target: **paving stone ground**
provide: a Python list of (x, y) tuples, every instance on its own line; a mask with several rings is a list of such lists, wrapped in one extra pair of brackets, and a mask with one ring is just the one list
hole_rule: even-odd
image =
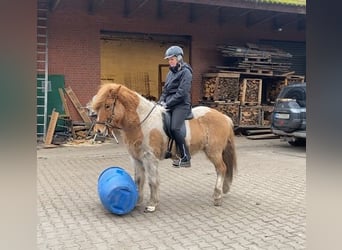
[[(237, 135), (236, 142), (238, 161), (238, 171), (234, 178), (230, 192), (224, 196), (223, 204), (219, 207), (213, 206), (212, 196), (216, 179), (215, 169), (202, 152), (193, 156), (191, 168), (177, 169), (171, 167), (171, 160), (161, 161), (159, 166), (160, 182), (160, 205), (155, 213), (143, 213), (144, 207), (137, 207), (129, 213), (121, 216), (113, 214), (104, 209), (97, 192), (98, 178), (102, 171), (111, 166), (120, 166), (133, 176), (133, 169), (130, 165), (127, 152), (122, 143), (116, 144), (113, 139), (101, 144), (92, 144), (88, 142), (77, 145), (65, 145), (47, 149), (37, 145), (37, 183), (38, 197), (37, 204), (38, 210), (37, 243), (38, 249), (123, 249), (239, 249), (263, 250), (268, 249), (306, 249), (306, 153), (305, 148), (292, 146), (278, 139), (268, 140), (251, 140)], [(149, 194), (146, 185), (144, 195), (146, 201)]]

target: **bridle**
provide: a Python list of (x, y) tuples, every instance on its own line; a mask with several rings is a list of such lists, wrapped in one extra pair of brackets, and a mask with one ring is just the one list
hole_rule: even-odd
[[(116, 95), (112, 104), (112, 111), (110, 117), (104, 122), (100, 122), (96, 121), (96, 124), (100, 124), (104, 125), (108, 128), (114, 129), (118, 129), (122, 130), (123, 128), (112, 125), (113, 120), (115, 115), (114, 112), (115, 107), (118, 96)], [(156, 107), (157, 105), (157, 103), (155, 103), (151, 110), (149, 112), (145, 117), (139, 124), (139, 126), (143, 124), (148, 118)]]

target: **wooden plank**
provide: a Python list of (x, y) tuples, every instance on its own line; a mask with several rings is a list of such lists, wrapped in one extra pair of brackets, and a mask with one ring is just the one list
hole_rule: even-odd
[(240, 74), (235, 72), (229, 73), (230, 72), (226, 73), (207, 73), (203, 74), (203, 78), (211, 78), (222, 77), (235, 78), (239, 78), (240, 76)]
[(257, 135), (272, 134), (272, 133), (271, 129), (255, 129), (251, 130), (247, 130), (246, 133), (248, 136)]
[(58, 118), (59, 114), (59, 112), (56, 112), (54, 108), (51, 115), (51, 117), (48, 128), (47, 134), (45, 140), (45, 146), (51, 145), (53, 138), (54, 133)]
[(78, 112), (82, 118), (84, 122), (88, 122), (90, 123), (92, 122), (90, 118), (87, 113), (82, 106), (77, 97), (73, 91), (70, 86), (68, 87), (66, 87), (65, 90), (70, 99), (74, 105)]
[[(67, 105), (65, 96), (64, 91), (62, 88), (57, 89), (59, 90), (60, 98), (61, 98), (65, 113), (65, 118), (70, 119), (70, 113), (69, 109)], [(74, 139), (76, 138), (76, 136), (72, 122), (71, 123), (70, 130)], [(61, 115), (58, 117), (62, 117)]]
[(58, 88), (59, 93), (62, 103), (65, 113), (66, 116), (69, 117), (70, 117), (70, 114), (69, 109), (67, 105), (66, 100), (63, 89), (62, 88)]
[(260, 135), (255, 135), (247, 136), (246, 138), (254, 140), (272, 139), (277, 139), (281, 138), (277, 135), (271, 134), (264, 134)]

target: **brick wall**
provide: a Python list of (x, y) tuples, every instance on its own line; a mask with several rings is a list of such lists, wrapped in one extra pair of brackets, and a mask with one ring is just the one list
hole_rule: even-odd
[[(88, 14), (87, 7), (88, 1), (75, 0), (71, 1), (61, 1), (57, 8), (49, 15), (49, 74), (65, 74), (65, 86), (71, 86), (82, 104), (85, 105), (95, 93), (100, 83), (101, 72), (100, 57), (100, 31), (102, 30), (174, 35), (186, 35), (191, 36), (191, 64), (194, 70), (193, 77), (192, 100), (196, 105), (202, 96), (201, 75), (206, 73), (210, 66), (219, 65), (222, 59), (216, 48), (216, 44), (225, 44), (233, 42), (255, 42), (260, 39), (291, 40), (305, 41), (305, 31), (299, 31), (294, 28), (289, 31), (278, 32), (272, 31), (270, 24), (266, 23), (249, 28), (245, 26), (246, 21), (244, 16), (231, 19), (220, 25), (217, 20), (217, 8), (200, 7), (196, 9), (192, 20), (189, 20), (189, 9), (183, 4), (173, 2), (163, 1), (163, 17), (157, 17), (157, 1), (150, 1), (140, 8), (136, 2), (132, 1), (130, 7), (132, 11), (130, 15), (125, 16), (123, 1), (106, 1), (92, 14)], [(81, 120), (75, 109), (69, 104), (73, 120)]]
[[(96, 16), (87, 15), (85, 1), (80, 2), (78, 1), (60, 1), (66, 5), (61, 4), (58, 10), (50, 14), (48, 27), (49, 47), (48, 45), (49, 63), (49, 74), (61, 74), (65, 76), (65, 86), (71, 86), (82, 105), (86, 104), (96, 92), (100, 82), (100, 48), (99, 29), (96, 23)], [(76, 110), (70, 102), (67, 103), (70, 110), (72, 119), (78, 121), (82, 121)]]

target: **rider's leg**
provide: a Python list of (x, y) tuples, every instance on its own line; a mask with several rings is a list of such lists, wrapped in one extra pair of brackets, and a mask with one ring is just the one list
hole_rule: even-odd
[(181, 132), (181, 128), (186, 118), (188, 113), (188, 109), (184, 108), (177, 108), (172, 112), (171, 125), (171, 132), (176, 143), (178, 151), (180, 155), (180, 159), (175, 161), (174, 161), (173, 165), (179, 167), (190, 167), (191, 165), (190, 160), (191, 158), (189, 150), (186, 144), (185, 139)]

